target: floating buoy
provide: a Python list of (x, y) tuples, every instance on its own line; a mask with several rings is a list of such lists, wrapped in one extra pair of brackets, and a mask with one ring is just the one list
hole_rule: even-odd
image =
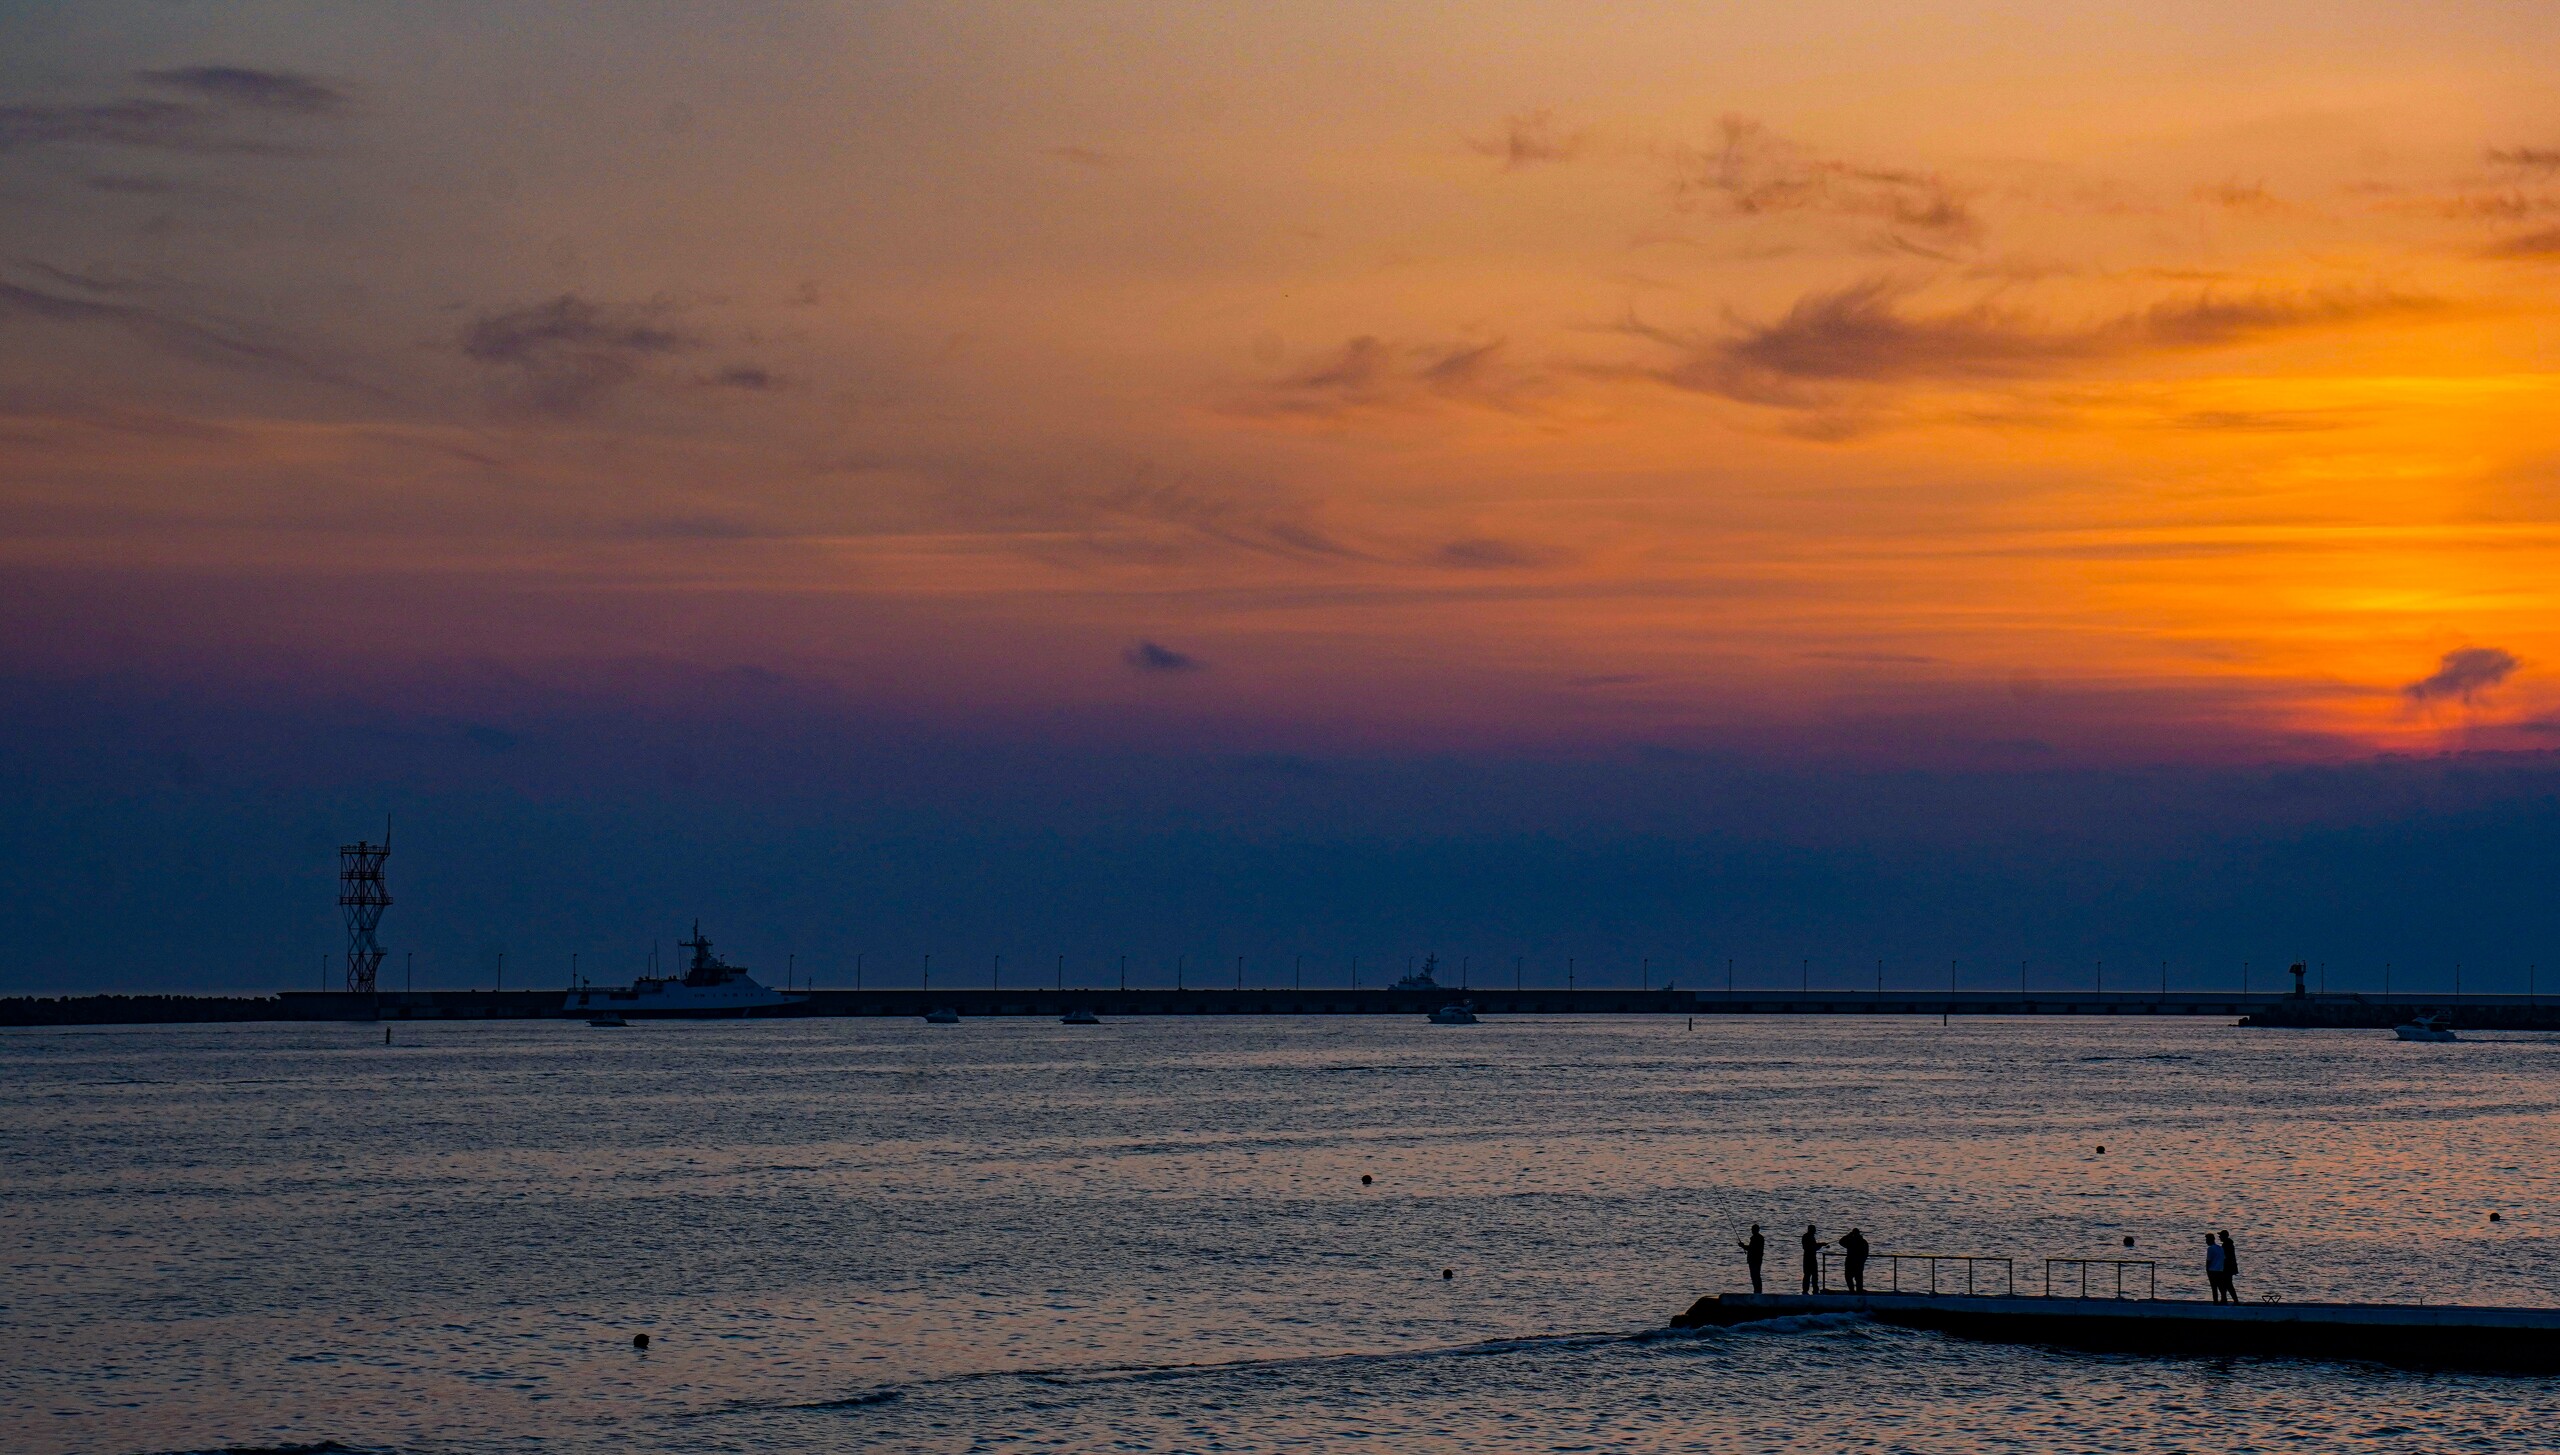
[(2136, 1239), (2132, 1235), (2127, 1235), (2122, 1240), (2123, 1246), (2127, 1248), (2131, 1248), (2135, 1246)]
[(1372, 1177), (1368, 1174), (1363, 1174), (1360, 1179), (1362, 1186), (1368, 1186), (1372, 1184)]
[(1444, 1281), (1449, 1281), (1454, 1279), (1454, 1270), (1450, 1269), (1444, 1268), (1442, 1275)]
[(2103, 1155), (2107, 1152), (2104, 1144), (2098, 1144), (2095, 1149), (2097, 1155)]
[(2489, 1213), (2488, 1220), (2493, 1223), (2502, 1221), (2502, 1217), (2500, 1213), (2494, 1211)]
[(633, 1335), (632, 1346), (637, 1350), (645, 1351), (649, 1348), (650, 1340), (648, 1334), (642, 1333)]

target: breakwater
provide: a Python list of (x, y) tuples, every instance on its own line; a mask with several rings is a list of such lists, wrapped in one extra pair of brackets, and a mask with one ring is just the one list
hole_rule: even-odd
[(1999, 1342), (2048, 1344), (2087, 1349), (2194, 1354), (2308, 1355), (2426, 1365), (2545, 1370), (2560, 1368), (2560, 1308), (2514, 1308), (2360, 1303), (2215, 1304), (2184, 1300), (1893, 1294), (1732, 1294), (1705, 1296), (1671, 1321), (1673, 1328), (1709, 1327), (1821, 1314), (1855, 1314), (1883, 1322)]
[[(1104, 1017), (1267, 1015), (1424, 1015), (1446, 1004), (1468, 1003), (1481, 1015), (1867, 1016), (1976, 1017), (2025, 1016), (2210, 1017), (2270, 1028), (2387, 1028), (2421, 1014), (2444, 1015), (2457, 1030), (2560, 1030), (2560, 998), (2495, 995), (2417, 997), (2287, 996), (2233, 992), (2079, 993), (1574, 989), (1357, 989), (981, 987), (973, 988), (814, 989), (804, 1003), (766, 1014), (832, 1017), (917, 1017), (945, 1007), (965, 1017), (1053, 1017), (1084, 1008)], [(564, 988), (549, 989), (389, 991), (369, 995), (293, 990), (272, 997), (118, 995), (0, 998), (0, 1026), (306, 1021), (564, 1019)]]

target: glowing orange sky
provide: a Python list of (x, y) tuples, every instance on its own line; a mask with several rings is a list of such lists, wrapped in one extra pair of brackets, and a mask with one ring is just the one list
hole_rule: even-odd
[(2520, 6), (1862, 6), (1429, 7), (762, 8), (615, 22), (529, 9), (15, 13), (0, 34), (0, 510), (19, 664), (78, 670), (156, 659), (498, 661), (539, 676), (650, 656), (774, 669), (918, 712), (1127, 710), (1252, 724), (1272, 735), (1403, 742), (1782, 742), (1813, 731), (1886, 755), (1926, 743), (2017, 742), (2103, 754), (2313, 754), (2548, 742), (2560, 559), (2554, 308), (2560, 301), (2560, 23)]

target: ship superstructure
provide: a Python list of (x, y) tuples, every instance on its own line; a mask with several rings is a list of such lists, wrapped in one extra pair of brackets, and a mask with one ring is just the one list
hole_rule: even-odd
[(715, 954), (696, 920), (692, 938), (677, 943), (693, 953), (683, 976), (642, 976), (627, 988), (581, 986), (568, 992), (563, 1009), (567, 1014), (600, 1017), (704, 1018), (769, 1013), (807, 1002), (806, 994), (777, 991), (758, 983), (744, 967), (730, 964)]

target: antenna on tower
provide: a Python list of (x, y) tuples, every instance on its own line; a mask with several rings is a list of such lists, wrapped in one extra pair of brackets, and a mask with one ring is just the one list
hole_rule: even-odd
[(385, 838), (380, 844), (364, 841), (340, 846), (340, 894), (337, 902), (342, 908), (348, 937), (345, 979), (347, 991), (363, 994), (375, 993), (379, 968), (385, 955), (376, 934), (384, 910), (393, 902), (384, 879), (384, 863), (388, 855), (389, 819), (386, 815)]

